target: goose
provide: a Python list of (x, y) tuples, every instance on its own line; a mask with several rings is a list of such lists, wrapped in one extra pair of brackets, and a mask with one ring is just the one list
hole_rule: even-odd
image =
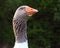
[(12, 23), (13, 21), (13, 29), (15, 37), (15, 43), (13, 48), (28, 48), (28, 42), (26, 30), (27, 30), (27, 22), (29, 18), (29, 17), (38, 12), (38, 10), (26, 5), (18, 7), (14, 15), (13, 19)]

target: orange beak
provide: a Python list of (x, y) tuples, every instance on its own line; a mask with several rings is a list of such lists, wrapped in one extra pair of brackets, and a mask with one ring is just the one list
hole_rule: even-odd
[(38, 12), (39, 11), (35, 9), (30, 7), (26, 7), (26, 11), (28, 16), (30, 16)]

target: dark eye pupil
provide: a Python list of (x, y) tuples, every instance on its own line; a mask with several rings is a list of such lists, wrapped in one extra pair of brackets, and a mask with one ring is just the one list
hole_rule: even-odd
[(22, 10), (26, 7), (20, 7), (19, 10)]
[(24, 9), (26, 7), (22, 7), (19, 9)]
[(19, 8), (22, 9), (24, 8)]

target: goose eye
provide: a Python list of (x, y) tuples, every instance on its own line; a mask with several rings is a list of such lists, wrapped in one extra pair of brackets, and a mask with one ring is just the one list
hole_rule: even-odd
[(26, 7), (21, 7), (20, 9), (22, 10)]
[(21, 8), (19, 9), (23, 9), (25, 8)]

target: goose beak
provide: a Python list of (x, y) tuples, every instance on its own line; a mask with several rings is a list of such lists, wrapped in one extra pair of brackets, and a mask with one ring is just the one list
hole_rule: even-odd
[(28, 16), (32, 16), (34, 14), (38, 12), (38, 10), (30, 7), (26, 7), (26, 11)]

